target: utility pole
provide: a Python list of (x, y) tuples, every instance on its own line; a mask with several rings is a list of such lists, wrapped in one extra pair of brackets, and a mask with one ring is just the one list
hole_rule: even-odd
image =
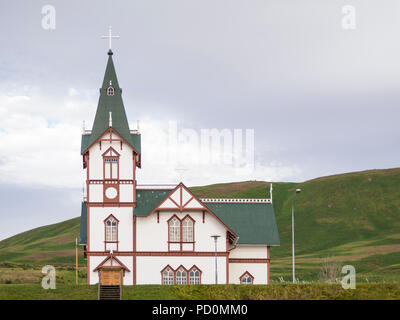
[(76, 253), (76, 285), (78, 285), (78, 241), (76, 237), (76, 251), (75, 249)]
[(217, 258), (217, 241), (220, 236), (221, 235), (213, 235), (210, 237), (214, 238), (215, 244), (215, 284), (218, 284), (218, 275)]
[(294, 207), (296, 196), (296, 194), (301, 192), (301, 189), (296, 189), (296, 190), (292, 203), (292, 280), (294, 284), (296, 282), (295, 277), (295, 252), (294, 233)]

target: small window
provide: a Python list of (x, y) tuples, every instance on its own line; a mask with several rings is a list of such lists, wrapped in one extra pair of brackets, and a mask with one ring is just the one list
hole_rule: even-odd
[(176, 284), (186, 284), (187, 282), (187, 271), (181, 267), (181, 268), (176, 271)]
[(111, 86), (110, 85), (107, 89), (107, 95), (109, 96), (113, 96), (115, 92), (114, 88)]
[(194, 268), (192, 268), (189, 273), (189, 284), (200, 284), (200, 271), (198, 269)]
[(169, 235), (170, 239), (168, 239), (172, 242), (179, 242), (180, 240), (180, 221), (175, 217), (169, 221)]
[(253, 278), (247, 271), (245, 274), (241, 276), (240, 281), (241, 284), (252, 284), (253, 282)]
[(170, 285), (174, 284), (174, 273), (172, 269), (168, 267), (168, 268), (164, 270), (163, 275), (163, 284)]
[(117, 222), (112, 218), (111, 218), (106, 221), (106, 241), (117, 241)]

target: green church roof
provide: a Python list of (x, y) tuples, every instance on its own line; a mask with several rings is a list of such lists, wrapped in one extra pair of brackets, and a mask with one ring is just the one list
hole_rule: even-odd
[(239, 236), (238, 244), (258, 244), (279, 245), (280, 243), (273, 205), (268, 203), (203, 203), (234, 232)]
[(136, 206), (133, 210), (133, 214), (137, 216), (145, 216), (149, 214), (161, 201), (165, 199), (172, 190), (173, 189), (162, 189), (164, 190), (158, 189), (153, 190), (147, 189), (137, 189), (136, 194)]
[[(81, 153), (82, 153), (100, 137), (109, 127), (109, 113), (112, 112), (112, 128), (127, 141), (127, 143), (135, 149), (140, 154), (140, 134), (131, 134), (122, 98), (122, 89), (120, 88), (116, 74), (112, 57), (113, 54), (111, 50), (108, 53), (108, 61), (102, 86), (100, 90), (100, 96), (91, 134), (85, 134), (82, 136)], [(111, 85), (114, 89), (114, 95), (107, 95), (107, 90)]]

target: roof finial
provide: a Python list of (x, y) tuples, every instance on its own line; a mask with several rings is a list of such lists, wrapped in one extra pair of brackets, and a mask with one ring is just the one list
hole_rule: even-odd
[(113, 55), (112, 54), (112, 50), (111, 52), (112, 46), (112, 39), (118, 39), (121, 37), (119, 36), (112, 36), (112, 26), (109, 26), (109, 35), (107, 36), (103, 36), (100, 38), (105, 39), (109, 39), (109, 54)]
[(82, 126), (83, 132), (81, 133), (85, 134), (86, 133), (85, 128), (85, 120), (83, 120), (83, 125)]
[(112, 112), (109, 112), (109, 127), (112, 127)]
[(139, 122), (139, 120), (137, 120), (137, 132), (140, 133)]

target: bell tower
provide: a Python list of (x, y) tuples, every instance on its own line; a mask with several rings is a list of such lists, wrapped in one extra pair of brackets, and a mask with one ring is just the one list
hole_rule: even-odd
[(86, 198), (82, 204), (81, 227), (81, 243), (86, 244), (85, 253), (87, 260), (88, 283), (93, 284), (107, 279), (106, 274), (116, 272), (115, 267), (119, 270), (115, 279), (120, 279), (125, 284), (132, 284), (133, 257), (121, 256), (120, 252), (130, 252), (134, 251), (133, 216), (133, 210), (136, 206), (136, 169), (141, 167), (141, 136), (139, 130), (130, 130), (122, 98), (122, 90), (119, 84), (115, 70), (113, 59), (113, 53), (110, 47), (108, 54), (108, 59), (93, 125), (91, 130), (83, 129), (81, 144), (81, 152), (83, 159), (83, 169), (85, 170)]

